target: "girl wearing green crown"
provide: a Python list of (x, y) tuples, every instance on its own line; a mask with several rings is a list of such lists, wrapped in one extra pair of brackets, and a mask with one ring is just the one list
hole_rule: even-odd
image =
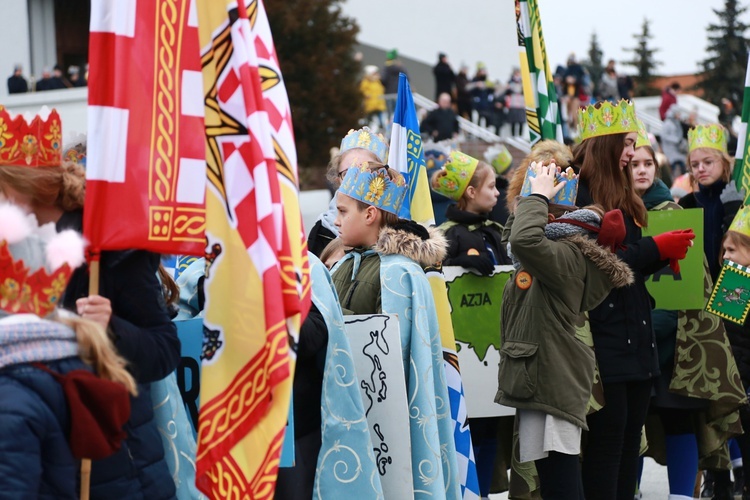
[[(745, 267), (750, 266), (750, 209), (746, 206), (739, 211), (722, 241), (723, 258)], [(742, 383), (745, 388), (750, 387), (750, 321), (746, 320), (743, 325), (730, 321), (724, 322), (738, 368)], [(750, 465), (750, 407), (743, 405), (740, 410), (740, 419), (745, 433), (736, 438), (741, 451), (743, 464)], [(750, 482), (746, 475), (742, 493), (742, 500), (750, 500)]]
[[(692, 499), (696, 473), (699, 467), (699, 455), (705, 457), (716, 451), (733, 433), (715, 430), (728, 428), (727, 418), (736, 419), (736, 413), (725, 414), (739, 406), (745, 395), (737, 377), (732, 375), (738, 372), (721, 319), (703, 310), (689, 310), (671, 311), (656, 309), (652, 313), (661, 373), (656, 382), (650, 412), (659, 418), (647, 421), (646, 429), (650, 444), (653, 436), (663, 436), (665, 450), (660, 451), (658, 445), (649, 444), (649, 454), (653, 457), (666, 455), (671, 499)], [(669, 189), (657, 176), (657, 163), (654, 151), (642, 125), (630, 167), (635, 188), (649, 211), (682, 209), (672, 199)], [(708, 265), (704, 258), (704, 289), (707, 300), (712, 289)], [(712, 384), (699, 384), (689, 383), (699, 373)], [(712, 426), (716, 439), (706, 439), (706, 425)], [(658, 438), (653, 442), (660, 443), (662, 439)], [(676, 351), (684, 354), (675, 356)]]
[(646, 419), (654, 378), (660, 373), (651, 316), (651, 298), (645, 286), (645, 277), (664, 267), (670, 261), (675, 264), (685, 256), (694, 236), (691, 232), (669, 232), (653, 237), (642, 237), (641, 230), (647, 223), (647, 210), (636, 192), (628, 167), (633, 156), (638, 130), (634, 106), (628, 101), (622, 100), (616, 104), (602, 102), (579, 109), (580, 143), (574, 152), (574, 165), (580, 169), (577, 206), (600, 204), (606, 211), (621, 210), (625, 221), (626, 231), (625, 240), (616, 253), (633, 271), (636, 281), (628, 287), (614, 289), (600, 305), (590, 311), (589, 320), (604, 392), (605, 407), (587, 417), (589, 432), (583, 454), (582, 476), (586, 500), (632, 500), (637, 482), (641, 429)]
[[(704, 221), (704, 252), (707, 259), (712, 281), (716, 282), (721, 268), (722, 238), (742, 203), (744, 195), (736, 190), (735, 183), (730, 181), (734, 159), (729, 156), (727, 148), (728, 132), (719, 123), (694, 126), (688, 132), (688, 153), (687, 160), (689, 177), (693, 186), (697, 186), (697, 191), (689, 193), (678, 201), (683, 208), (702, 208)], [(726, 495), (725, 491), (732, 490), (728, 470), (713, 470), (714, 491), (716, 495)], [(707, 481), (712, 480), (709, 473)]]
[[(499, 193), (496, 187), (495, 169), (488, 164), (457, 151), (452, 151), (443, 167), (432, 175), (431, 184), (433, 190), (455, 202), (447, 207), (446, 220), (439, 228), (444, 231), (449, 244), (443, 265), (469, 268), (481, 275), (488, 276), (494, 272), (495, 265), (510, 265), (502, 240), (503, 226), (490, 219), (490, 213), (497, 203)], [(502, 417), (470, 418), (471, 438), (476, 460), (480, 494), (485, 498), (489, 495), (497, 448), (497, 439)], [(507, 439), (509, 447), (513, 437), (508, 433)]]

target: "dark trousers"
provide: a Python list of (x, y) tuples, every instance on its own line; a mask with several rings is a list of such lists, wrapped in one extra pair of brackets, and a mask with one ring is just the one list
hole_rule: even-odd
[(646, 420), (652, 387), (652, 380), (635, 382), (603, 383), (605, 404), (603, 409), (588, 416), (587, 421), (589, 428), (584, 451), (582, 475), (586, 500), (630, 500), (634, 497), (637, 479), (641, 430)]
[(584, 492), (581, 477), (581, 470), (579, 456), (563, 454), (558, 452), (549, 452), (549, 457), (535, 461), (536, 468), (539, 475), (541, 498), (545, 500), (584, 500)]
[(318, 454), (321, 447), (321, 433), (319, 430), (295, 439), (295, 466), (290, 468), (279, 468), (275, 491), (274, 500), (310, 500), (313, 496), (314, 485)]

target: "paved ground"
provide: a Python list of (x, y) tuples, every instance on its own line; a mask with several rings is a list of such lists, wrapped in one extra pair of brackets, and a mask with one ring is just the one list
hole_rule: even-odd
[[(646, 458), (642, 478), (642, 500), (667, 500), (668, 496), (668, 484), (666, 467), (661, 466), (657, 464), (650, 458)], [(508, 497), (506, 492), (502, 494), (490, 495), (490, 500), (506, 500)]]

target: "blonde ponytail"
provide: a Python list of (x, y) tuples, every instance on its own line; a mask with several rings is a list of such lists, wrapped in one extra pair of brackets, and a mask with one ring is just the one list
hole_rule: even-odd
[(125, 367), (127, 362), (118, 354), (103, 328), (98, 323), (76, 316), (69, 317), (58, 317), (57, 321), (70, 327), (75, 331), (79, 348), (79, 356), (87, 364), (93, 367), (95, 371), (101, 378), (123, 384), (133, 396), (137, 396), (137, 388), (135, 380)]

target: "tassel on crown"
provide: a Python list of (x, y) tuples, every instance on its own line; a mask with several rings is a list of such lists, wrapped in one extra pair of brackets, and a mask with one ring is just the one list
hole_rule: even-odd
[[(32, 167), (59, 166), (62, 159), (61, 124), (59, 114), (53, 108), (44, 119), (41, 115), (36, 115), (29, 123), (23, 115), (12, 116), (3, 106), (0, 106), (0, 165), (6, 165)], [(43, 107), (41, 112), (46, 115), (47, 108)]]
[(587, 106), (578, 110), (579, 122), (579, 134), (581, 141), (594, 137), (622, 133), (638, 132), (638, 125), (635, 110), (633, 103), (625, 99), (621, 99), (618, 103), (614, 104), (606, 101)]

